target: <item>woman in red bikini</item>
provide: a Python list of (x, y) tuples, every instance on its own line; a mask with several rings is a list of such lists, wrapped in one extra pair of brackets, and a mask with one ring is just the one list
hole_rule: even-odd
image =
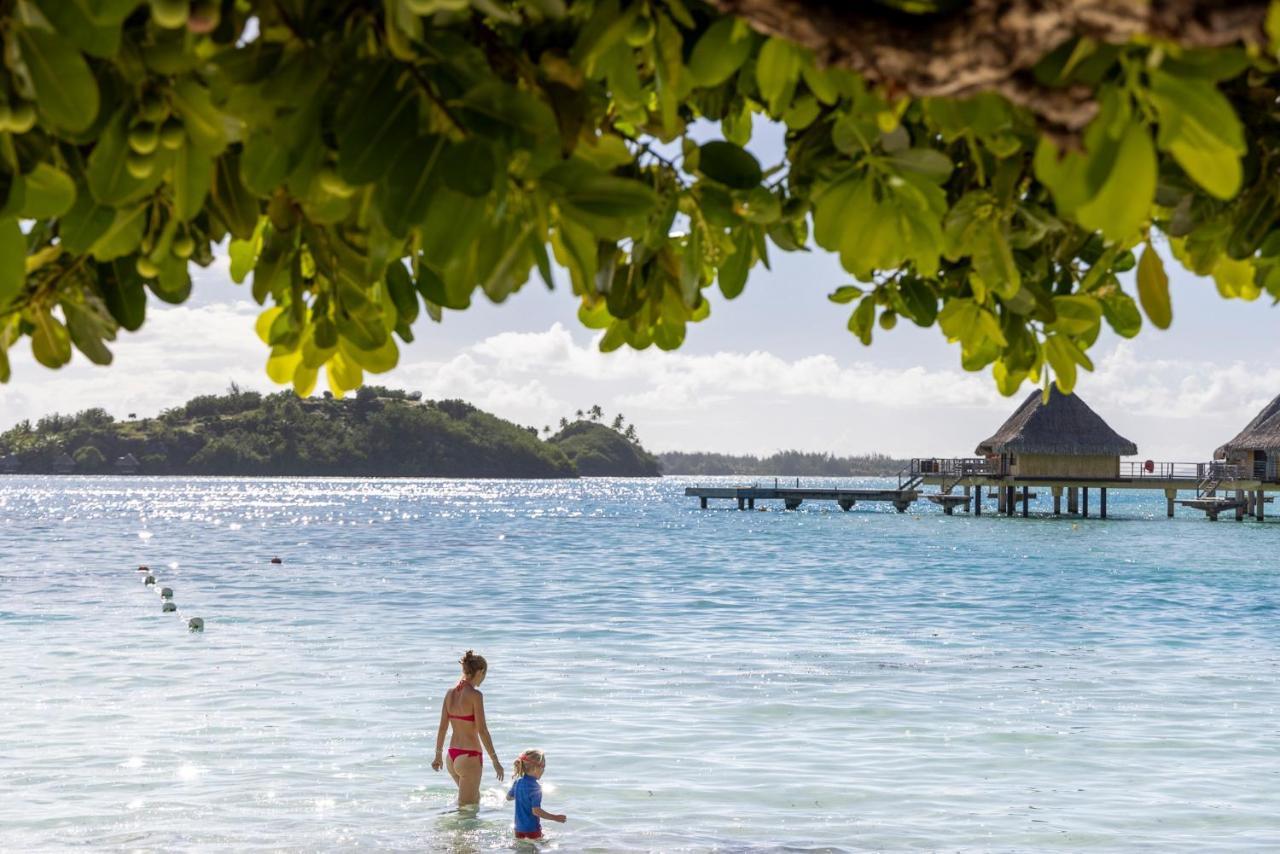
[(460, 661), (462, 668), (462, 678), (445, 696), (442, 706), (435, 753), (432, 768), (437, 771), (446, 766), (442, 754), (446, 732), (452, 727), (447, 767), (459, 790), (458, 803), (460, 807), (478, 806), (483, 764), (482, 744), (490, 756), (499, 782), (504, 779), (503, 767), (496, 754), (486, 722), (482, 693), (478, 689), (487, 674), (487, 663), (483, 657), (468, 649)]

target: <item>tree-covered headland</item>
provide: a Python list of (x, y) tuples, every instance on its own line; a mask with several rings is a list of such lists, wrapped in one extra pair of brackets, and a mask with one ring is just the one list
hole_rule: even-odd
[[(677, 346), (709, 313), (708, 288), (732, 300), (778, 252), (836, 252), (850, 280), (831, 284), (853, 335), (867, 344), (902, 321), (941, 329), (968, 370), (987, 370), (1006, 395), (1027, 381), (1071, 390), (1104, 323), (1124, 337), (1171, 325), (1170, 263), (1211, 278), (1224, 299), (1280, 298), (1280, 120), (1277, 64), (1280, 6), (1266, 0), (710, 0), (4, 0), (0, 8), (0, 380), (9, 380), (8, 350), (24, 343), (50, 369), (68, 363), (74, 350), (103, 365), (120, 330), (138, 330), (154, 302), (183, 303), (191, 293), (190, 268), (229, 253), (232, 275), (263, 308), (258, 325), (270, 378), (308, 396), (323, 373), (335, 396), (397, 366), (400, 343), (479, 298), (500, 302), (535, 279), (566, 293), (605, 349)], [(754, 121), (785, 125), (785, 155), (764, 164), (750, 151)], [(1136, 267), (1136, 289), (1119, 278)]]
[(346, 400), (329, 396), (298, 399), (292, 391), (265, 395), (233, 388), (225, 395), (201, 395), (154, 418), (117, 420), (102, 409), (89, 409), (74, 415), (49, 415), (32, 424), (24, 422), (0, 434), (0, 471), (44, 473), (184, 475), (411, 476), (531, 478), (591, 476), (656, 476), (657, 462), (640, 446), (633, 429), (630, 436), (604, 424), (577, 420), (543, 441), (536, 427), (523, 427), (480, 410), (461, 400), (423, 401), (420, 394), (368, 385)]

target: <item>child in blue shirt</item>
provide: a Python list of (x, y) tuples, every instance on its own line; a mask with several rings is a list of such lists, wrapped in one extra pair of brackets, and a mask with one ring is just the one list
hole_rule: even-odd
[(542, 839), (540, 819), (564, 823), (567, 816), (544, 811), (541, 806), (542, 791), (539, 780), (545, 769), (546, 759), (542, 750), (533, 749), (524, 751), (514, 762), (514, 782), (506, 799), (515, 801), (515, 838), (520, 839)]

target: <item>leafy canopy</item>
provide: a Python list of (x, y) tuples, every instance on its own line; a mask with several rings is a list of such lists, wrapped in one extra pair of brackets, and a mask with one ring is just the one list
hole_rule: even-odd
[[(138, 330), (150, 299), (179, 304), (191, 294), (190, 264), (209, 265), (224, 240), (234, 281), (250, 283), (271, 379), (309, 395), (322, 369), (335, 395), (393, 368), (422, 313), (435, 320), (481, 296), (500, 303), (536, 275), (552, 287), (553, 263), (567, 271), (583, 325), (603, 331), (601, 349), (681, 346), (688, 324), (708, 317), (707, 287), (736, 298), (755, 266), (812, 244), (834, 253), (857, 283), (836, 287), (830, 299), (852, 306), (848, 329), (864, 343), (904, 318), (957, 341), (967, 370), (989, 369), (1008, 395), (1027, 379), (1072, 388), (1104, 321), (1123, 337), (1172, 322), (1166, 259), (1213, 279), (1224, 298), (1280, 297), (1280, 210), (1274, 178), (1280, 148), (1274, 56), (1258, 48), (1187, 49), (1146, 38), (1115, 45), (1071, 38), (1032, 69), (1038, 86), (1091, 90), (1099, 111), (1080, 139), (1064, 141), (1040, 131), (1033, 117), (992, 92), (963, 99), (895, 97), (847, 70), (820, 67), (809, 51), (688, 0), (13, 0), (0, 6), (0, 381), (10, 378), (6, 351), (27, 337), (37, 361), (56, 369), (79, 352), (103, 365), (119, 329)], [(763, 165), (747, 149), (756, 115), (786, 124), (785, 162)], [(714, 123), (719, 138), (699, 145), (688, 132), (698, 119)], [(1117, 277), (1137, 266), (1137, 301)]]

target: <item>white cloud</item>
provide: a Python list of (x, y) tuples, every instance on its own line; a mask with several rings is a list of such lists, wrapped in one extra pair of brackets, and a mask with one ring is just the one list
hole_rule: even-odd
[[(762, 453), (790, 447), (848, 453), (876, 450), (899, 455), (966, 454), (1005, 418), (1017, 403), (998, 395), (988, 374), (969, 374), (957, 368), (895, 367), (867, 360), (845, 361), (824, 353), (785, 358), (765, 351), (662, 352), (655, 349), (601, 354), (585, 332), (555, 323), (538, 332), (500, 332), (448, 353), (429, 335), (402, 351), (401, 367), (373, 382), (421, 390), (429, 398), (457, 397), (522, 424), (550, 424), (577, 409), (600, 403), (611, 414), (623, 410), (652, 448)], [(197, 394), (222, 391), (230, 381), (264, 391), (277, 390), (262, 371), (267, 351), (252, 332), (258, 306), (243, 301), (151, 309), (145, 329), (116, 341), (116, 363), (107, 370), (90, 365), (78, 354), (73, 364), (54, 373), (35, 364), (25, 346), (13, 351), (14, 380), (0, 388), (0, 429), (21, 419), (101, 405), (116, 414), (153, 414)], [(1147, 359), (1137, 342), (1121, 342), (1109, 352), (1094, 354), (1099, 371), (1081, 376), (1079, 392), (1116, 429), (1138, 443), (1143, 456), (1199, 460), (1238, 429), (1280, 389), (1280, 369), (1188, 359)]]

